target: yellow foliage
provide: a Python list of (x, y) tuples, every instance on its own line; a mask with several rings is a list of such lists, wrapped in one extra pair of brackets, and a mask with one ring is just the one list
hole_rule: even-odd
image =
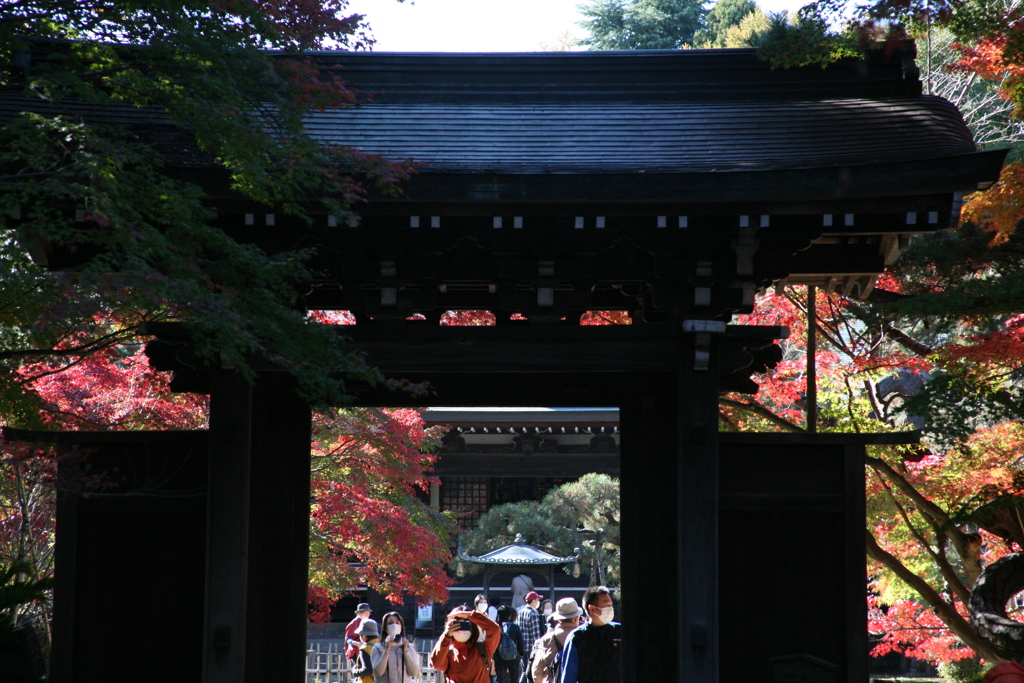
[(1016, 162), (1004, 166), (999, 181), (986, 190), (971, 194), (964, 203), (961, 213), (961, 222), (970, 222), (993, 233), (992, 243), (998, 244), (1006, 241), (1024, 218), (1024, 164)]
[(770, 24), (770, 20), (759, 7), (757, 10), (744, 17), (739, 24), (727, 29), (725, 37), (725, 48), (752, 47), (754, 38), (768, 31)]

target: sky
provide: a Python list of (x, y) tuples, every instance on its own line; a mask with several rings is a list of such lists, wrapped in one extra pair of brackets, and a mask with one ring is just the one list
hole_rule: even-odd
[[(534, 51), (555, 45), (567, 31), (580, 38), (586, 33), (576, 25), (581, 19), (577, 7), (581, 0), (420, 0), (400, 2), (396, 0), (350, 0), (350, 11), (365, 14), (377, 41), (374, 51), (439, 52), (505, 52)], [(767, 11), (796, 10), (809, 0), (758, 0), (758, 6)]]

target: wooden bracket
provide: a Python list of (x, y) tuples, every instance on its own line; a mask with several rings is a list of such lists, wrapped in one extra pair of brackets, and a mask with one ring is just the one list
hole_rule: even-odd
[(683, 320), (683, 332), (696, 334), (695, 344), (694, 371), (708, 371), (710, 362), (710, 344), (712, 334), (723, 334), (726, 330), (726, 322), (710, 320)]

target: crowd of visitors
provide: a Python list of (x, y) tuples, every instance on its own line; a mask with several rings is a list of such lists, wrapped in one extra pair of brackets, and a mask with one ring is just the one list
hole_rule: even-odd
[[(472, 609), (463, 604), (447, 615), (444, 632), (430, 652), (430, 665), (452, 683), (621, 683), (621, 626), (616, 620), (611, 594), (605, 586), (593, 586), (584, 593), (582, 608), (574, 598), (564, 598), (553, 604), (534, 591), (525, 594), (525, 604), (517, 611), (509, 606), (494, 607), (484, 595), (477, 596)], [(408, 637), (403, 618), (396, 612), (388, 612), (379, 624), (371, 618), (370, 605), (362, 603), (357, 606), (356, 617), (346, 626), (346, 655), (352, 662), (352, 676), (363, 683), (410, 683), (420, 676), (420, 658), (413, 640)]]
[(553, 605), (533, 590), (525, 595), (525, 603), (517, 612), (507, 605), (496, 609), (497, 622), (488, 615), (489, 605), (483, 595), (478, 597), (472, 610), (462, 606), (448, 614), (444, 633), (435, 644), (430, 657), (431, 666), (444, 674), (451, 683), (621, 683), (621, 625), (615, 621), (611, 594), (605, 586), (592, 586), (584, 595), (582, 609), (574, 598), (563, 598)]

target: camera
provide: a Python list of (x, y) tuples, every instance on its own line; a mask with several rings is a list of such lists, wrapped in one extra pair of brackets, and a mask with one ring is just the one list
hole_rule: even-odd
[(402, 634), (397, 634), (393, 636), (393, 642), (397, 643), (402, 641)]

